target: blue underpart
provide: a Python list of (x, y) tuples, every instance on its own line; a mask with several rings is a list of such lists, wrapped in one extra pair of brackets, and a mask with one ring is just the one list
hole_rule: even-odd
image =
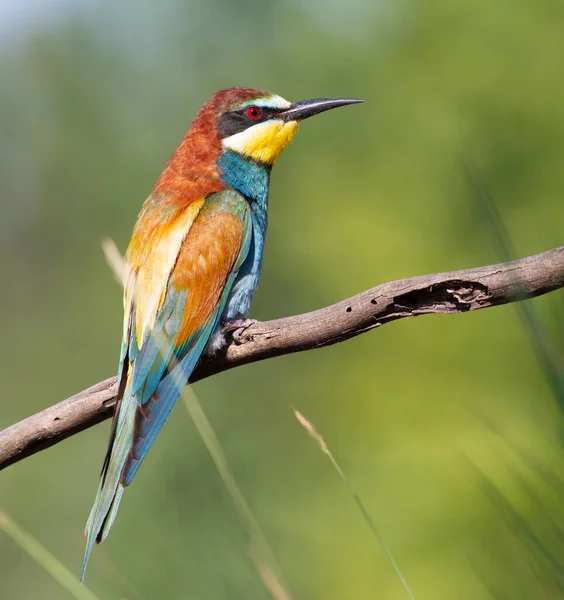
[(267, 211), (270, 171), (270, 167), (264, 164), (245, 157), (231, 150), (225, 150), (219, 159), (218, 164), (222, 171), (224, 181), (248, 199), (251, 210), (252, 228), (252, 237), (249, 252), (237, 275), (221, 319), (222, 323), (236, 320), (247, 317), (251, 302), (259, 282), (267, 223)]

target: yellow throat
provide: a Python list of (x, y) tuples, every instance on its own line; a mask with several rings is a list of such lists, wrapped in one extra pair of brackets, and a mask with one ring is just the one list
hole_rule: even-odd
[(224, 148), (228, 148), (253, 159), (272, 166), (277, 160), (282, 152), (292, 140), (298, 129), (299, 125), (297, 121), (291, 121), (285, 122), (280, 119), (273, 119), (262, 123), (260, 123), (245, 130), (224, 139), (223, 144)]

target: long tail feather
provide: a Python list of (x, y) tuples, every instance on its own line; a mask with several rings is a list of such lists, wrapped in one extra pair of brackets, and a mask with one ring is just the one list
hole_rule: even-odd
[(133, 435), (133, 427), (137, 403), (127, 389), (120, 405), (116, 429), (109, 453), (109, 457), (105, 464), (94, 504), (87, 522), (85, 533), (87, 537), (87, 541), (80, 581), (84, 580), (87, 564), (95, 542), (99, 543), (105, 539), (114, 521), (122, 494), (125, 486), (121, 482), (122, 473), (132, 445)]

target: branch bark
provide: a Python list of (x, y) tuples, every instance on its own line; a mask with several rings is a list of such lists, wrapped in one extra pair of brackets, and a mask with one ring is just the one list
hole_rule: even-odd
[[(541, 295), (564, 287), (564, 246), (511, 262), (478, 268), (416, 277), (382, 284), (336, 304), (312, 312), (265, 322), (256, 322), (240, 332), (240, 344), (232, 343), (219, 355), (201, 360), (190, 381), (194, 382), (229, 369), (281, 355), (318, 348), (338, 343), (398, 319), (426, 314), (454, 314), (501, 305)], [(111, 377), (0, 432), (0, 470), (59, 442), (110, 417), (116, 400), (116, 377)]]

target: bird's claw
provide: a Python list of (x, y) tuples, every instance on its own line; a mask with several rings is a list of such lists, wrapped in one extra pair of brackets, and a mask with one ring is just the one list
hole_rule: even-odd
[(226, 333), (230, 333), (232, 338), (236, 345), (240, 345), (243, 343), (242, 336), (245, 331), (252, 325), (258, 322), (257, 320), (253, 319), (238, 319), (228, 322), (224, 325), (223, 330)]

